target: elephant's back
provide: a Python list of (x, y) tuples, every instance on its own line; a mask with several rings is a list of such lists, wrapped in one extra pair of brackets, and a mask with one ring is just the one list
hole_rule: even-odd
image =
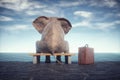
[(44, 42), (43, 47), (41, 46), (42, 47), (42, 51), (47, 52), (57, 52), (55, 53), (59, 52), (57, 53), (62, 52), (63, 52), (64, 46), (65, 45), (63, 40), (57, 40), (59, 39), (55, 40), (57, 39), (53, 40), (55, 39), (50, 39), (42, 41)]

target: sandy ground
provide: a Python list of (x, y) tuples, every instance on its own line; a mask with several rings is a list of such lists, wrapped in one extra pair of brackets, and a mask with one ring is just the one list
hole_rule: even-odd
[(78, 65), (77, 63), (69, 64), (64, 64), (60, 65), (60, 64), (53, 63), (45, 64), (47, 63), (36, 64), (32, 64), (32, 62), (0, 62), (0, 80), (120, 80), (120, 62), (96, 62), (95, 64), (87, 65)]

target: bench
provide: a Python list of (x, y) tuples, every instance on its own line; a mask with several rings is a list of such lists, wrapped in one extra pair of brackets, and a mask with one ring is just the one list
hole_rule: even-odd
[(54, 57), (59, 56), (65, 56), (65, 63), (67, 64), (71, 64), (71, 56), (76, 55), (72, 53), (54, 53), (53, 55), (49, 53), (32, 53), (29, 55), (33, 56), (33, 64), (36, 64), (40, 62), (37, 58), (39, 56), (56, 56)]

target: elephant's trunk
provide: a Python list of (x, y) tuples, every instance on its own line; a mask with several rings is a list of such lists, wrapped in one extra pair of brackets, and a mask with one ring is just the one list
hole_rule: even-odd
[(59, 51), (62, 47), (62, 45), (64, 41), (64, 35), (65, 35), (60, 23), (61, 22), (52, 21), (48, 24), (47, 24), (42, 33), (42, 41), (46, 42), (45, 43), (45, 47), (49, 49), (48, 50), (52, 52)]

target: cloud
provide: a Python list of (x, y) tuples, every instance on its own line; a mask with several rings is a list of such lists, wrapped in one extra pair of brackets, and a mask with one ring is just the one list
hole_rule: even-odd
[(84, 27), (93, 29), (97, 29), (101, 30), (106, 31), (113, 29), (115, 29), (117, 27), (119, 26), (115, 26), (120, 24), (120, 21), (106, 22), (98, 22), (94, 23), (90, 21), (85, 21), (84, 19), (84, 21), (73, 24), (73, 27)]
[[(12, 1), (8, 0), (1, 0), (0, 7), (3, 7), (11, 10), (20, 11), (27, 8), (29, 5), (30, 4), (26, 5), (25, 5), (27, 2), (27, 0), (24, 1), (24, 4), (22, 4), (21, 0), (10, 0)], [(23, 8), (23, 6), (24, 6), (24, 7)]]
[(115, 15), (119, 16), (117, 17), (120, 17), (120, 13), (119, 13)]
[(110, 8), (115, 7), (119, 5), (117, 1), (115, 0), (92, 0), (88, 3), (90, 3), (90, 7), (91, 6), (104, 7), (109, 7)]
[(47, 6), (43, 5), (36, 1), (35, 3), (35, 1), (23, 0), (1, 0), (0, 7), (3, 7), (11, 10), (18, 11), (23, 11), (27, 9), (27, 10), (32, 9), (37, 9), (38, 8), (39, 9)]
[(39, 15), (41, 12), (42, 11), (33, 10), (29, 10), (25, 12), (26, 14), (31, 16), (35, 15)]
[(101, 23), (96, 23), (94, 26), (94, 28), (102, 30), (106, 30), (113, 29), (115, 28), (114, 24), (115, 25), (114, 23), (108, 23), (105, 22)]
[(88, 27), (92, 24), (88, 21), (83, 21), (73, 24), (73, 27)]
[(120, 5), (118, 1), (117, 3), (117, 0), (86, 0), (88, 1), (84, 0), (78, 0), (74, 1), (60, 1), (58, 6), (58, 3), (57, 6), (64, 7), (71, 7), (83, 5), (93, 6), (100, 7), (110, 7), (108, 8), (116, 7)]
[(0, 29), (2, 29), (8, 31), (19, 31), (24, 30), (28, 30), (33, 29), (27, 25), (14, 25), (12, 26), (4, 26), (0, 27)]
[(118, 3), (114, 0), (105, 0), (105, 2), (103, 2), (105, 6), (112, 7), (116, 6), (117, 4)]
[(55, 11), (54, 10), (50, 10), (44, 9), (43, 12), (50, 13), (51, 14), (55, 14)]
[(41, 10), (29, 10), (25, 12), (27, 15), (32, 16), (36, 16), (34, 15), (40, 16), (40, 15), (44, 16), (42, 15), (47, 16), (62, 16), (64, 13), (62, 11), (61, 12), (59, 8), (55, 8), (53, 6), (51, 10), (51, 8), (46, 8), (48, 9), (44, 8)]
[(115, 21), (114, 24), (120, 24), (120, 21)]
[(19, 0), (1, 0), (1, 2), (10, 3), (15, 3)]
[(76, 6), (80, 5), (82, 2), (76, 1), (69, 2), (67, 1), (62, 1), (58, 4), (60, 5), (57, 4), (57, 6), (63, 7), (67, 7)]
[(10, 17), (4, 16), (0, 16), (0, 21), (13, 21), (14, 19)]
[(88, 18), (92, 16), (92, 13), (87, 11), (75, 11), (73, 14), (77, 16), (82, 16), (80, 17)]

